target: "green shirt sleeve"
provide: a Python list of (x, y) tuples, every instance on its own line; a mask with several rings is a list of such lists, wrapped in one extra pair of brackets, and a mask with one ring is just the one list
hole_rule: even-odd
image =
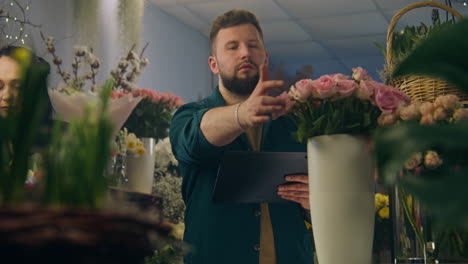
[(204, 105), (200, 103), (191, 103), (181, 107), (175, 114), (172, 120), (169, 135), (175, 157), (180, 161), (190, 164), (196, 164), (203, 163), (204, 161), (216, 159), (224, 151), (225, 147), (218, 147), (211, 144), (204, 136), (200, 128), (200, 125), (203, 115), (211, 108), (202, 106)]

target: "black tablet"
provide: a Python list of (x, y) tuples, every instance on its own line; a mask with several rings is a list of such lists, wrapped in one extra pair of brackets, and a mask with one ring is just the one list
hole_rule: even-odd
[(213, 201), (216, 203), (256, 203), (265, 202), (276, 203), (289, 202), (277, 195), (277, 186), (286, 182), (284, 178), (286, 175), (297, 174), (307, 174), (307, 157), (305, 152), (262, 152), (240, 151), (234, 151), (230, 152), (225, 152), (220, 162), (217, 176), (213, 192)]

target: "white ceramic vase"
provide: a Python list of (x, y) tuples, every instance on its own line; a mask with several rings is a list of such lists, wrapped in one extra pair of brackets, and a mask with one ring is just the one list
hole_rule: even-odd
[(308, 165), (311, 213), (312, 225), (317, 256), (319, 264), (370, 264), (372, 257), (372, 249), (374, 225), (374, 168), (375, 164), (373, 155), (369, 150), (367, 141), (362, 138), (343, 134), (318, 136), (308, 140)]
[(155, 138), (141, 138), (141, 140), (145, 149), (146, 150), (144, 154), (138, 157), (127, 157), (126, 168), (126, 176), (128, 180), (127, 185), (127, 189), (131, 191), (149, 194), (151, 194), (152, 190), (154, 176), (155, 156)]

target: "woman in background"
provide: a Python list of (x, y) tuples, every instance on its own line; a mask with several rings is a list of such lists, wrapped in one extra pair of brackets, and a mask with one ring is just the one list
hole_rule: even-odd
[(8, 46), (0, 49), (0, 115), (5, 117), (12, 106), (13, 105), (18, 94), (18, 91), (21, 83), (20, 68), (19, 64), (14, 58), (14, 52), (19, 48), (12, 46)]

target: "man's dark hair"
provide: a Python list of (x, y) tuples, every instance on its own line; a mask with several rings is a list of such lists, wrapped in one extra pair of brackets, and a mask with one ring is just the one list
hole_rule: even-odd
[(217, 17), (213, 22), (210, 29), (210, 49), (212, 54), (214, 54), (213, 43), (217, 36), (218, 32), (222, 29), (240, 25), (247, 24), (251, 24), (256, 28), (259, 33), (262, 40), (263, 40), (263, 33), (258, 20), (255, 14), (243, 9), (235, 9), (228, 11), (222, 15)]

